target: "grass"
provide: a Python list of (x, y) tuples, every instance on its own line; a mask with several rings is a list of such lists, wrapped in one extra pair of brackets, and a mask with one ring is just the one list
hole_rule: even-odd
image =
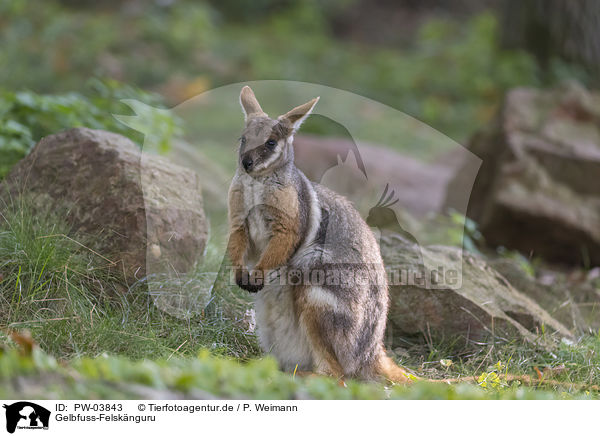
[[(506, 388), (513, 383), (503, 381), (506, 375), (531, 377), (541, 388), (572, 392), (598, 389), (600, 385), (600, 336), (583, 335), (577, 342), (566, 341), (558, 341), (554, 347), (544, 348), (522, 341), (515, 341), (503, 344), (479, 343), (456, 348), (456, 341), (447, 341), (422, 345), (412, 344), (401, 352), (406, 358), (402, 361), (409, 367), (415, 369), (420, 376), (433, 379), (448, 378), (480, 377), (484, 375), (497, 374), (501, 380), (499, 388)], [(551, 385), (544, 385), (547, 381)]]
[(64, 236), (70, 233), (68, 226), (50, 212), (35, 210), (24, 198), (5, 204), (0, 213), (0, 329), (29, 329), (44, 350), (61, 359), (85, 356), (96, 356), (102, 353), (123, 354), (134, 359), (194, 354), (200, 347), (240, 358), (247, 358), (258, 354), (258, 347), (254, 336), (239, 328), (216, 306), (223, 307), (220, 297), (216, 294), (207, 314), (200, 313), (186, 320), (175, 318), (157, 308), (144, 282), (127, 287), (101, 255), (86, 248), (86, 244)]
[(243, 364), (231, 359), (216, 356), (204, 349), (193, 358), (181, 358), (135, 361), (122, 357), (104, 355), (94, 359), (87, 358), (75, 359), (69, 362), (60, 362), (35, 347), (29, 354), (12, 347), (5, 347), (0, 354), (0, 397), (7, 398), (26, 395), (37, 398), (104, 399), (158, 398), (166, 397), (202, 399), (221, 398), (280, 399), (594, 399), (598, 396), (594, 392), (559, 390), (542, 390), (517, 385), (505, 386), (489, 383), (485, 388), (468, 384), (452, 384), (418, 382), (410, 386), (385, 386), (375, 383), (347, 382), (347, 387), (340, 387), (336, 380), (325, 377), (296, 377), (278, 371), (276, 363), (272, 358), (255, 359)]
[[(0, 378), (11, 378), (16, 372), (28, 380), (43, 380), (44, 390), (35, 393), (39, 397), (57, 395), (63, 398), (115, 398), (144, 396), (149, 388), (165, 395), (169, 391), (185, 397), (195, 397), (200, 392), (220, 397), (279, 398), (595, 398), (595, 386), (600, 385), (600, 336), (584, 336), (576, 343), (558, 341), (553, 349), (544, 349), (524, 342), (471, 344), (458, 347), (456, 341), (402, 342), (402, 347), (393, 349), (396, 358), (420, 377), (434, 379), (476, 376), (484, 386), (418, 383), (410, 388), (350, 382), (348, 389), (339, 388), (333, 379), (319, 378), (301, 379), (279, 372), (272, 360), (261, 355), (256, 338), (244, 323), (243, 314), (250, 307), (247, 295), (235, 290), (221, 274), (212, 289), (211, 300), (204, 311), (178, 318), (165, 313), (156, 306), (145, 281), (126, 287), (100, 254), (86, 248), (86, 238), (69, 239), (70, 227), (49, 211), (34, 210), (24, 198), (3, 205), (0, 216), (0, 332), (29, 331), (39, 348), (30, 355), (17, 352), (20, 348), (4, 333), (0, 334)], [(196, 273), (224, 271), (213, 246), (209, 245), (205, 263)], [(524, 386), (518, 382), (504, 382), (504, 374), (529, 375), (534, 380), (551, 380), (554, 385)], [(0, 396), (15, 396), (25, 387), (6, 384), (0, 390)]]

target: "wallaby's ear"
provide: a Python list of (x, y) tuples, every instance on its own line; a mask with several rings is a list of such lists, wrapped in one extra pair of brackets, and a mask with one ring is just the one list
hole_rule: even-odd
[(249, 86), (244, 86), (241, 91), (240, 96), (240, 103), (242, 107), (246, 120), (251, 117), (256, 116), (266, 116), (256, 98), (252, 90)]
[(308, 102), (295, 108), (291, 110), (285, 114), (280, 116), (278, 120), (287, 120), (292, 126), (293, 131), (296, 131), (306, 119), (312, 112), (314, 108), (320, 97), (316, 97)]

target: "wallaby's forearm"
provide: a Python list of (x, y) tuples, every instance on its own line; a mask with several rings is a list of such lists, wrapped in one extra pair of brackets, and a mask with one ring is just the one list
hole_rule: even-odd
[(240, 268), (243, 267), (244, 262), (244, 258), (247, 248), (248, 244), (248, 240), (246, 232), (244, 228), (241, 226), (231, 230), (227, 250), (231, 261), (234, 267)]
[(272, 217), (271, 231), (272, 235), (254, 270), (264, 272), (279, 267), (287, 263), (292, 255), (295, 249), (299, 239), (299, 225), (298, 192), (291, 185), (273, 193), (273, 203), (266, 207)]
[(245, 224), (245, 214), (243, 208), (243, 194), (238, 186), (232, 186), (229, 193), (229, 239), (227, 251), (233, 266), (239, 269), (244, 265), (244, 258), (248, 245), (248, 237)]
[(293, 252), (297, 241), (297, 234), (293, 234), (282, 232), (278, 232), (273, 234), (267, 246), (254, 269), (263, 272), (279, 267), (287, 263)]

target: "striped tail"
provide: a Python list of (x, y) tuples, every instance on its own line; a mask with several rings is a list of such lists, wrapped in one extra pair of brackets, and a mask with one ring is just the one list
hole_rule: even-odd
[(380, 356), (378, 367), (378, 373), (382, 376), (391, 381), (397, 383), (407, 384), (419, 379), (417, 376), (411, 375), (403, 368), (395, 363), (385, 352), (385, 350), (383, 350)]

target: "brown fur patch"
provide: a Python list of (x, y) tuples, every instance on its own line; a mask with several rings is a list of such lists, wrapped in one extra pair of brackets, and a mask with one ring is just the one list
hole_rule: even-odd
[(248, 238), (245, 226), (245, 218), (243, 210), (243, 193), (238, 189), (232, 189), (229, 194), (229, 222), (230, 226), (229, 239), (227, 251), (233, 265), (237, 267), (242, 267), (248, 244)]
[(273, 218), (271, 226), (272, 236), (268, 244), (255, 268), (262, 271), (273, 269), (285, 264), (289, 259), (295, 249), (300, 237), (299, 232), (299, 212), (298, 195), (293, 186), (288, 186), (275, 192), (269, 202), (272, 206), (267, 206)]
[(243, 267), (244, 257), (248, 243), (248, 239), (244, 228), (239, 227), (230, 233), (228, 245), (227, 250), (231, 261), (234, 266), (239, 267)]

